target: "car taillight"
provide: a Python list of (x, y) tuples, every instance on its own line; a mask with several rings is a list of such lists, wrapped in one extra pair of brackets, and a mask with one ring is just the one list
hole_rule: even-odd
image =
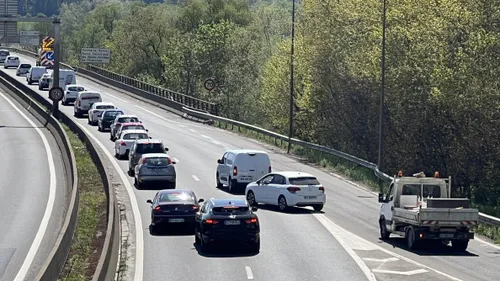
[(287, 189), (290, 193), (294, 193), (301, 190), (299, 187), (288, 187)]
[(198, 209), (199, 209), (197, 205), (193, 205), (192, 207), (194, 211), (198, 211)]
[(325, 190), (323, 186), (319, 187), (319, 190), (323, 192), (321, 193), (325, 193)]
[(220, 222), (217, 220), (208, 219), (203, 222), (206, 224), (217, 224)]
[(271, 173), (272, 171), (272, 167), (270, 166), (269, 165), (268, 173)]
[(161, 211), (161, 206), (158, 206), (153, 209), (157, 212)]
[(237, 176), (237, 168), (236, 165), (233, 169), (233, 176)]
[(120, 145), (123, 146), (127, 146), (126, 142), (122, 141), (121, 141)]
[(143, 165), (147, 163), (147, 159), (145, 158), (143, 158), (141, 163), (143, 164)]
[(253, 219), (245, 220), (245, 222), (249, 224), (252, 223), (257, 223), (258, 219), (257, 221), (257, 218), (251, 218)]

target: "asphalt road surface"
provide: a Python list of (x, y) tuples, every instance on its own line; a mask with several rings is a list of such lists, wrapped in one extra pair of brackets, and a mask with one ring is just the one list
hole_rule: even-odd
[[(190, 235), (150, 236), (148, 229), (150, 218), (150, 208), (146, 201), (154, 196), (156, 191), (133, 189), (133, 195), (137, 201), (142, 229), (131, 229), (138, 238), (143, 237), (143, 241), (136, 241), (137, 253), (145, 253), (134, 258), (130, 268), (137, 269), (143, 280), (161, 279), (167, 276), (174, 280), (196, 280), (209, 273), (212, 279), (221, 281), (253, 279), (260, 280), (392, 280), (402, 277), (406, 280), (441, 280), (488, 281), (500, 279), (500, 247), (476, 240), (470, 242), (467, 254), (452, 253), (449, 249), (431, 249), (420, 252), (411, 252), (406, 249), (402, 240), (396, 238), (390, 243), (380, 242), (378, 231), (378, 212), (380, 207), (374, 194), (328, 173), (300, 163), (269, 146), (220, 129), (188, 121), (154, 106), (131, 97), (118, 90), (79, 76), (76, 82), (87, 88), (101, 92), (104, 101), (112, 102), (127, 113), (136, 114), (141, 118), (152, 136), (162, 139), (170, 149), (169, 154), (179, 160), (177, 167), (177, 188), (191, 188), (201, 198), (243, 196), (230, 194), (215, 188), (216, 160), (222, 156), (225, 150), (239, 148), (262, 149), (270, 154), (273, 170), (297, 170), (315, 174), (325, 187), (327, 196), (327, 203), (322, 213), (315, 213), (309, 208), (297, 208), (287, 214), (279, 213), (269, 208), (261, 208), (258, 212), (261, 222), (261, 253), (251, 256), (228, 254), (201, 256), (193, 245), (194, 237)], [(109, 133), (100, 133), (83, 118), (77, 121), (84, 127), (113, 155), (113, 144), (109, 139)], [(69, 116), (73, 116), (73, 106), (60, 106), (61, 110)], [(127, 161), (115, 160), (123, 172), (127, 172)], [(19, 54), (23, 63), (34, 63), (34, 59)], [(49, 93), (43, 90), (40, 95), (47, 98)], [(6, 70), (10, 74), (15, 76), (15, 70)], [(25, 77), (17, 78), (25, 84)], [(37, 85), (32, 85), (33, 90), (37, 90)], [(133, 179), (127, 176), (130, 184)]]
[(53, 247), (60, 230), (65, 213), (66, 187), (66, 182), (61, 153), (51, 133), (39, 123), (24, 108), (8, 95), (0, 90), (0, 194), (0, 259), (0, 281), (12, 281), (33, 280)]

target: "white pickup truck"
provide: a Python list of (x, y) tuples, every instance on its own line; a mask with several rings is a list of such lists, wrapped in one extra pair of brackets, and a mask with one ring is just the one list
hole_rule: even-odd
[(473, 227), (477, 226), (479, 219), (479, 213), (477, 209), (470, 208), (470, 200), (465, 198), (451, 198), (451, 178), (440, 178), (438, 173), (433, 177), (427, 177), (422, 173), (415, 174), (411, 177), (403, 177), (400, 171), (400, 176), (395, 176), (386, 195), (380, 192), (378, 200), (381, 205), (379, 219), (380, 235), (383, 240), (389, 239), (391, 232), (405, 238), (409, 249), (414, 249), (422, 243), (439, 240), (444, 244), (451, 242), (453, 250), (466, 251), (470, 239), (474, 239)]

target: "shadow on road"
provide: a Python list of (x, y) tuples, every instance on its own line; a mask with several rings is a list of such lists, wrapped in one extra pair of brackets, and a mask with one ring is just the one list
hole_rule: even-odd
[(151, 228), (147, 228), (146, 230), (149, 231), (150, 235), (155, 236), (167, 236), (165, 237), (172, 236), (194, 236), (194, 227), (192, 226), (176, 225), (165, 225), (157, 228), (155, 233), (151, 233)]
[(449, 244), (447, 245), (442, 244), (440, 241), (435, 241), (425, 242), (421, 244), (417, 249), (413, 250), (409, 250), (407, 247), (405, 238), (396, 237), (392, 237), (389, 239), (384, 241), (379, 238), (380, 243), (386, 243), (391, 245), (395, 248), (399, 248), (418, 255), (423, 256), (450, 256), (473, 257), (478, 257), (478, 255), (471, 253), (467, 251), (455, 251)]
[(211, 258), (218, 258), (245, 257), (249, 257), (258, 255), (258, 253), (250, 251), (250, 250), (246, 245), (242, 244), (222, 243), (213, 244), (209, 252), (201, 252), (199, 245), (193, 242), (193, 246), (192, 250), (196, 250), (200, 256)]
[(287, 208), (284, 212), (281, 212), (278, 208), (278, 206), (260, 204), (256, 207), (260, 210), (268, 211), (277, 212), (288, 214), (302, 215), (303, 214), (316, 214), (314, 213), (320, 214), (324, 214), (324, 212), (322, 211), (317, 212), (311, 209), (304, 207), (291, 207)]

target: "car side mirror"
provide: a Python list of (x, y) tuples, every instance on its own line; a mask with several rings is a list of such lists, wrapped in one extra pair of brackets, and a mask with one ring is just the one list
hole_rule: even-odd
[(251, 208), (252, 212), (257, 212), (258, 210), (258, 208), (254, 206), (254, 207)]
[(385, 203), (384, 193), (383, 195), (383, 193), (379, 193), (378, 196), (378, 202), (381, 203)]
[(222, 161), (219, 159), (217, 159), (217, 163), (220, 164), (222, 164)]
[(151, 135), (149, 138), (150, 139), (152, 139)]
[(149, 199), (145, 202), (152, 204), (153, 204), (152, 200)]
[(256, 184), (260, 185), (260, 180), (259, 180), (255, 182), (258, 183)]
[(167, 148), (165, 148), (165, 151), (168, 152), (170, 150)]
[(202, 198), (198, 200), (198, 203), (200, 203), (204, 202), (204, 198), (203, 200)]
[(149, 132), (149, 130), (147, 129), (144, 131)]

